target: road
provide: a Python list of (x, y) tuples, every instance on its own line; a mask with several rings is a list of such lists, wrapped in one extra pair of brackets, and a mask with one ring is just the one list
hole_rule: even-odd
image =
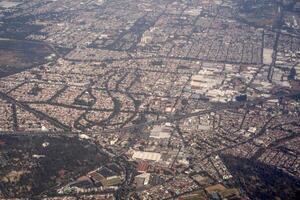
[[(251, 106), (255, 105), (260, 104), (269, 100), (281, 98), (290, 98), (295, 95), (300, 95), (300, 92), (292, 92), (294, 93), (284, 94), (272, 95), (269, 97), (258, 98), (254, 100), (250, 100), (242, 102), (233, 102), (213, 104), (211, 108), (195, 112), (180, 114), (169, 115), (168, 117), (149, 121), (120, 128), (106, 130), (102, 130), (90, 132), (86, 132), (87, 134), (90, 133), (94, 135), (101, 134), (108, 134), (121, 132), (125, 132), (137, 129), (140, 129), (146, 126), (157, 125), (168, 122), (173, 122), (178, 121), (192, 117), (197, 116), (205, 115), (210, 113), (219, 111), (227, 109), (234, 109)], [(43, 113), (31, 108), (27, 105), (19, 102), (8, 95), (0, 91), (0, 97), (7, 100), (12, 103), (17, 105), (30, 112), (31, 112), (39, 118), (46, 120), (57, 127), (61, 128), (65, 131), (56, 132), (55, 134), (63, 134), (69, 135), (70, 134), (74, 134), (78, 135), (79, 132), (71, 131), (70, 127), (60, 123), (58, 120), (54, 119)], [(44, 134), (54, 134), (53, 132), (44, 132)], [(16, 133), (27, 133), (23, 131), (24, 132), (13, 132)], [(26, 132), (30, 134), (34, 132)], [(9, 133), (7, 132), (1, 132), (4, 133)]]

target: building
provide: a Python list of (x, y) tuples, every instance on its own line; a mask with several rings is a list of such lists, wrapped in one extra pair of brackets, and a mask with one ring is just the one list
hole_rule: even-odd
[(140, 174), (135, 177), (135, 181), (134, 182), (136, 183), (137, 187), (141, 187), (149, 184), (150, 178), (150, 173), (143, 173), (141, 174)]
[(93, 180), (96, 185), (102, 185), (105, 187), (113, 186), (121, 184), (122, 180), (121, 177), (114, 172), (109, 169), (105, 167), (104, 167), (100, 169), (89, 173), (90, 178)]
[(160, 139), (169, 139), (172, 132), (172, 128), (170, 127), (156, 125), (156, 127), (155, 125), (151, 131), (150, 136), (151, 138)]
[(147, 172), (149, 168), (149, 166), (148, 162), (142, 161), (144, 162), (140, 162), (137, 167), (137, 171), (142, 173), (143, 172)]
[(134, 151), (132, 158), (135, 160), (145, 160), (154, 161), (158, 162), (161, 158), (161, 154), (160, 153), (152, 152), (136, 151)]

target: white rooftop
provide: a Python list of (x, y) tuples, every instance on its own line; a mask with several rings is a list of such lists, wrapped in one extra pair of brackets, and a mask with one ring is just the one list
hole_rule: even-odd
[(159, 153), (151, 152), (135, 151), (134, 152), (134, 153), (132, 157), (134, 159), (148, 160), (155, 161), (159, 161), (161, 157), (161, 154)]

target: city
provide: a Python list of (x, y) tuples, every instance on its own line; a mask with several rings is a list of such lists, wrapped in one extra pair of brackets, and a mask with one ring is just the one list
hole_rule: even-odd
[(296, 199), (300, 196), (300, 2), (296, 0), (56, 0), (0, 0), (0, 199), (128, 199), (137, 200), (176, 199), (180, 200), (229, 199)]

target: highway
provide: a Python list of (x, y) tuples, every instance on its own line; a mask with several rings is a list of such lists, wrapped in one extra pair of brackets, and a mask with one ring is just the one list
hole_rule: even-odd
[[(108, 134), (112, 133), (125, 132), (137, 129), (140, 129), (146, 126), (157, 125), (168, 122), (173, 122), (178, 121), (192, 117), (197, 116), (205, 115), (210, 113), (219, 111), (227, 109), (234, 109), (251, 106), (263, 103), (269, 100), (281, 98), (290, 98), (296, 95), (300, 95), (300, 92), (292, 92), (294, 93), (285, 94), (271, 95), (270, 97), (266, 97), (258, 98), (254, 100), (250, 100), (241, 102), (233, 101), (235, 102), (221, 103), (213, 104), (211, 108), (195, 112), (169, 115), (167, 118), (162, 118), (157, 120), (153, 120), (149, 121), (120, 128), (105, 130), (94, 131), (92, 132), (87, 131), (84, 133), (93, 135), (102, 134)], [(8, 100), (11, 103), (15, 104), (32, 113), (38, 117), (38, 118), (46, 120), (57, 127), (63, 129), (63, 131), (53, 132), (40, 132), (40, 134), (69, 135), (73, 134), (77, 135), (81, 132), (75, 131), (71, 131), (70, 127), (68, 127), (57, 120), (43, 113), (31, 108), (27, 105), (19, 102), (8, 95), (0, 91), (0, 98)], [(24, 131), (20, 132), (16, 131), (13, 133), (24, 134), (37, 134), (34, 132), (28, 132)], [(13, 132), (0, 132), (0, 134), (7, 133), (11, 133)]]

